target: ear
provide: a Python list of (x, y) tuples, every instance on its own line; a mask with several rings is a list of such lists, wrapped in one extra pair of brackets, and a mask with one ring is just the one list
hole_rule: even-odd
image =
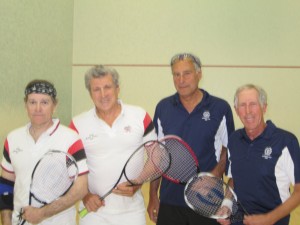
[(239, 117), (239, 113), (237, 107), (234, 107), (236, 113)]
[(266, 113), (267, 109), (267, 104), (265, 104), (262, 109), (263, 109), (263, 113)]
[(57, 112), (56, 111), (58, 106), (58, 101), (57, 99), (54, 105), (53, 112), (53, 114)]
[(196, 73), (198, 73), (199, 79), (199, 81), (202, 77), (202, 70), (201, 69)]
[(198, 81), (200, 81), (202, 77), (202, 70), (201, 69), (198, 71), (196, 71), (196, 74), (198, 78)]

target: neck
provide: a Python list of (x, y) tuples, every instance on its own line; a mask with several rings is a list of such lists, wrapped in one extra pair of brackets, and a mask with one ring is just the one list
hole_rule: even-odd
[(30, 129), (29, 127), (29, 131), (34, 140), (37, 141), (38, 139), (41, 135), (43, 133), (49, 128), (53, 125), (53, 121), (52, 120), (44, 124), (31, 124)]
[(254, 130), (246, 130), (246, 133), (250, 140), (253, 140), (263, 133), (263, 132), (265, 129), (267, 125), (266, 123), (263, 123), (261, 126)]
[(188, 112), (191, 113), (198, 104), (202, 101), (203, 95), (202, 90), (201, 92), (198, 88), (196, 92), (189, 96), (180, 96), (180, 98), (181, 102)]
[(97, 112), (98, 117), (105, 121), (109, 126), (113, 126), (112, 125), (115, 120), (119, 115), (121, 111), (121, 106), (120, 104), (116, 104), (111, 110), (107, 111), (103, 111), (96, 109), (96, 114)]

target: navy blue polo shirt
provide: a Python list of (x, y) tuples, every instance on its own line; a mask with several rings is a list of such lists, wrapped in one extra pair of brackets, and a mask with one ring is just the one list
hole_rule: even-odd
[[(194, 151), (198, 159), (201, 172), (202, 171), (211, 171), (216, 165), (219, 159), (222, 146), (227, 147), (228, 137), (234, 130), (234, 125), (232, 113), (230, 106), (225, 100), (212, 96), (207, 92), (201, 89), (203, 95), (203, 99), (195, 108), (191, 113), (186, 110), (180, 101), (178, 93), (161, 100), (156, 107), (154, 118), (154, 123), (159, 139), (165, 135), (177, 135), (187, 142)], [(161, 203), (179, 206), (187, 206), (184, 200), (184, 185), (176, 184), (164, 178), (163, 177), (160, 189), (160, 199)]]
[[(249, 139), (244, 129), (239, 129), (230, 136), (228, 145), (229, 155), (229, 165), (228, 176), (233, 178), (234, 184), (234, 189), (238, 198), (249, 213), (254, 214), (265, 213), (270, 211), (275, 208), (287, 199), (290, 195), (289, 190), (290, 184), (300, 183), (300, 153), (299, 144), (297, 138), (291, 133), (276, 127), (271, 121), (267, 121), (267, 125), (263, 133), (253, 140)], [(289, 216), (276, 223), (276, 225), (284, 225), (288, 224)]]

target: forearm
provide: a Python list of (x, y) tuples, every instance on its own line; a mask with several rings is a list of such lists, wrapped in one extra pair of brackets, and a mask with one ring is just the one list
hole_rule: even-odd
[(269, 213), (268, 214), (274, 223), (284, 217), (291, 213), (296, 207), (300, 205), (300, 184), (296, 184), (294, 188), (294, 191), (290, 197), (282, 204), (273, 210)]
[(12, 223), (12, 211), (10, 210), (1, 210), (1, 224), (4, 225), (11, 225)]
[(87, 183), (87, 175), (81, 175), (83, 176), (79, 176), (75, 182), (72, 187), (67, 193), (67, 194), (57, 200), (46, 206), (41, 208), (44, 219), (52, 216), (65, 210), (74, 205), (78, 201), (82, 199), (88, 192)]
[(150, 186), (149, 195), (149, 203), (147, 209), (148, 214), (150, 219), (154, 222), (156, 223), (157, 221), (157, 217), (159, 209), (159, 203), (158, 192), (161, 180), (161, 178), (157, 180), (151, 182)]
[(162, 178), (156, 180), (151, 182), (150, 184), (149, 195), (150, 199), (154, 197), (156, 197), (157, 199), (158, 195), (158, 190), (160, 185), (161, 179)]
[(218, 177), (222, 178), (225, 171), (226, 166), (227, 154), (227, 147), (226, 149), (223, 145), (222, 147), (221, 153), (220, 155), (220, 159), (218, 163), (215, 167), (215, 168), (210, 172), (214, 175)]

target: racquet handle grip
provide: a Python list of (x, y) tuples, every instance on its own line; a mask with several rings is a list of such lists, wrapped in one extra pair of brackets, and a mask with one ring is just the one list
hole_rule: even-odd
[(85, 217), (88, 213), (88, 210), (85, 208), (83, 209), (79, 212), (80, 219), (81, 218)]

